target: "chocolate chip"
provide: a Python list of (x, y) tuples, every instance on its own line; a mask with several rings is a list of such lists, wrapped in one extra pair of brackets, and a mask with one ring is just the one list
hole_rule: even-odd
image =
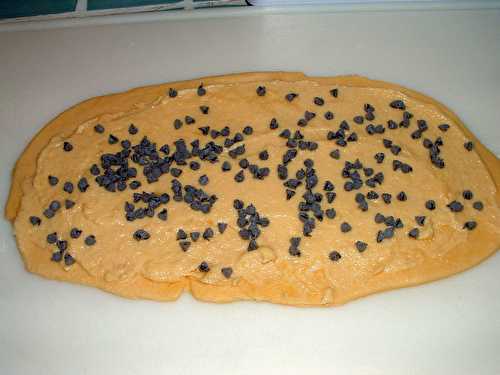
[(169, 88), (168, 95), (171, 98), (175, 98), (178, 94), (177, 90), (176, 90), (173, 88)]
[(342, 222), (340, 227), (341, 231), (341, 232), (346, 233), (350, 231), (351, 231), (352, 228), (350, 224), (346, 222)]
[(468, 221), (464, 224), (463, 229), (466, 229), (470, 231), (476, 228), (477, 226), (477, 222), (475, 221)]
[(189, 248), (191, 246), (191, 242), (189, 241), (180, 241), (179, 243), (179, 247), (180, 246), (182, 251), (186, 252)]
[(199, 108), (202, 114), (208, 114), (209, 110), (209, 107), (204, 105), (200, 106)]
[(412, 229), (408, 232), (408, 236), (411, 238), (417, 239), (419, 236), (419, 230), (418, 228), (414, 228)]
[(306, 121), (309, 121), (313, 119), (316, 115), (314, 112), (311, 112), (306, 110), (304, 114), (304, 117)]
[(300, 118), (297, 123), (298, 126), (303, 127), (307, 126), (307, 120), (303, 118)]
[(224, 233), (228, 225), (227, 223), (222, 222), (218, 222), (217, 225), (219, 233), (222, 234)]
[(400, 147), (396, 145), (392, 145), (390, 148), (390, 150), (394, 155), (398, 155), (401, 151), (401, 147)]
[(363, 116), (358, 116), (360, 115), (353, 117), (353, 120), (355, 123), (360, 125), (363, 124), (364, 120)]
[(323, 98), (319, 97), (315, 97), (313, 101), (315, 105), (321, 106), (325, 105), (323, 104), (325, 103)]
[(102, 124), (98, 124), (94, 126), (94, 131), (97, 133), (102, 134), (105, 130), (104, 126), (100, 125)]
[(240, 170), (234, 177), (234, 180), (238, 183), (239, 183), (243, 182), (245, 178), (244, 174), (244, 170)]
[(251, 239), (248, 245), (247, 250), (248, 251), (253, 251), (258, 249), (258, 245), (255, 239)]
[(397, 198), (400, 201), (405, 201), (407, 200), (407, 196), (405, 192), (404, 191), (400, 191), (402, 192), (398, 193)]
[(115, 144), (120, 140), (117, 137), (112, 134), (110, 134), (108, 138), (108, 143), (111, 145)]
[(266, 88), (263, 86), (258, 86), (256, 90), (257, 95), (260, 96), (264, 96), (266, 93)]
[(208, 184), (209, 183), (209, 179), (207, 175), (203, 175), (199, 177), (198, 181), (200, 185), (204, 186)]
[(96, 241), (96, 239), (94, 235), (88, 235), (84, 240), (85, 245), (90, 246), (91, 246), (95, 245)]
[(137, 241), (146, 240), (150, 238), (150, 234), (146, 231), (142, 229), (141, 229), (134, 231), (133, 238)]
[(67, 199), (65, 201), (65, 208), (67, 209), (71, 209), (75, 204), (75, 202), (71, 200)]
[(336, 150), (331, 151), (329, 155), (330, 155), (330, 157), (336, 160), (339, 160), (340, 158), (340, 150), (338, 149), (334, 149)]
[(472, 191), (468, 190), (464, 190), (462, 194), (463, 198), (467, 200), (471, 200), (473, 198), (473, 194)]
[(86, 192), (89, 186), (87, 179), (84, 177), (82, 177), (78, 182), (77, 186), (81, 193)]
[(331, 96), (337, 98), (338, 96), (338, 90), (339, 89), (336, 88), (332, 89), (329, 91)]
[(389, 204), (391, 203), (392, 195), (388, 193), (382, 193), (382, 198), (384, 202), (384, 203)]
[(268, 160), (269, 156), (269, 154), (267, 150), (265, 150), (259, 153), (259, 159), (262, 160)]
[(230, 267), (225, 267), (221, 269), (221, 272), (226, 279), (229, 279), (233, 273), (233, 269)]
[(171, 167), (170, 172), (173, 177), (178, 177), (182, 174), (182, 170), (177, 168), (172, 168)]
[(394, 228), (392, 227), (388, 227), (383, 230), (383, 233), (384, 239), (389, 239), (393, 237), (394, 233)]
[(470, 141), (465, 143), (464, 144), (464, 148), (468, 151), (472, 151), (474, 145), (472, 141)]
[(194, 118), (188, 115), (186, 115), (184, 119), (186, 124), (189, 125), (193, 124), (197, 121)]
[(381, 213), (377, 213), (374, 218), (375, 223), (376, 223), (380, 224), (385, 222), (385, 217)]
[(292, 102), (298, 95), (299, 94), (293, 93), (288, 93), (285, 97), (285, 98), (288, 102)]
[(395, 108), (393, 109), (405, 110), (406, 108), (405, 103), (401, 100), (395, 100), (390, 103), (390, 107)]
[(334, 208), (330, 208), (325, 210), (325, 215), (330, 219), (334, 219), (336, 216), (336, 212)]
[(425, 207), (429, 210), (434, 210), (436, 208), (436, 204), (434, 200), (429, 200), (425, 202)]
[(330, 120), (334, 119), (334, 113), (330, 111), (328, 111), (324, 113), (324, 117), (326, 120)]
[(54, 186), (56, 186), (58, 184), (59, 180), (57, 177), (49, 175), (48, 178), (49, 185)]
[(55, 212), (59, 210), (61, 206), (60, 202), (56, 200), (52, 201), (51, 202), (49, 205), (49, 210)]
[(356, 241), (355, 244), (356, 248), (360, 253), (365, 251), (367, 249), (368, 245), (368, 244), (362, 241)]
[(442, 124), (438, 125), (439, 130), (442, 130), (440, 131), (445, 132), (451, 127), (447, 124)]
[(64, 256), (64, 262), (66, 266), (70, 266), (74, 264), (76, 262), (74, 258), (68, 253), (65, 253)]
[(72, 239), (76, 239), (79, 238), (82, 232), (83, 231), (77, 228), (72, 228), (70, 232), (70, 236)]
[(214, 235), (214, 231), (210, 228), (206, 228), (204, 232), (203, 233), (202, 237), (206, 240), (210, 240)]
[(185, 231), (182, 229), (178, 229), (176, 236), (176, 240), (183, 240), (187, 239), (187, 235)]
[(289, 138), (291, 135), (291, 131), (289, 129), (285, 129), (278, 135), (282, 138)]
[(336, 262), (340, 260), (342, 256), (341, 255), (338, 251), (331, 251), (329, 254), (329, 259), (334, 262)]
[(241, 200), (237, 199), (236, 198), (233, 202), (233, 207), (238, 210), (243, 208), (244, 204)]
[(135, 181), (130, 182), (129, 186), (132, 190), (136, 190), (137, 189), (141, 186), (141, 182), (137, 180), (133, 180)]
[(56, 231), (52, 233), (48, 234), (46, 239), (48, 244), (55, 244), (58, 240)]
[(354, 142), (358, 141), (358, 138), (357, 133), (353, 132), (348, 136), (347, 141), (350, 142)]
[(202, 83), (198, 86), (197, 91), (197, 95), (200, 96), (204, 96), (206, 94), (206, 90), (203, 86), (203, 83)]
[(385, 155), (384, 153), (378, 153), (374, 155), (374, 157), (377, 163), (380, 164), (384, 161)]
[(463, 209), (464, 208), (463, 205), (459, 202), (455, 200), (448, 204), (447, 207), (453, 212), (461, 212)]
[(67, 152), (69, 152), (73, 150), (73, 145), (70, 143), (65, 141), (63, 144), (63, 150)]
[(199, 266), (198, 267), (198, 268), (200, 272), (204, 272), (205, 273), (210, 271), (210, 268), (207, 262), (206, 261), (202, 261), (204, 262), (201, 262)]
[(425, 222), (426, 216), (415, 216), (415, 220), (418, 225), (420, 226), (424, 226)]
[(484, 207), (482, 202), (481, 201), (477, 201), (473, 203), (473, 208), (479, 211), (482, 211)]
[(168, 213), (167, 209), (162, 209), (158, 214), (157, 216), (160, 220), (165, 221), (168, 219)]

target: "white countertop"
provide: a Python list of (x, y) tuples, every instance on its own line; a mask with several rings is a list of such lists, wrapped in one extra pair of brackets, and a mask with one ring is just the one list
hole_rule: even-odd
[[(219, 305), (197, 302), (185, 294), (176, 304), (125, 300), (92, 288), (45, 280), (24, 271), (8, 222), (0, 219), (0, 375), (23, 374), (79, 375), (84, 374), (354, 374), (373, 375), (402, 374), (500, 374), (500, 315), (500, 258), (497, 254), (468, 272), (431, 284), (371, 296), (339, 308), (296, 308), (247, 302)], [(355, 73), (402, 84), (437, 98), (454, 110), (487, 147), (500, 156), (500, 89), (500, 10), (348, 11), (337, 12), (321, 7), (321, 11), (212, 10), (212, 16), (190, 18), (169, 16), (151, 22), (54, 28), (44, 30), (0, 32), (0, 201), (4, 207), (10, 182), (10, 171), (24, 146), (39, 128), (60, 112), (86, 98), (148, 84), (233, 72), (275, 70), (303, 71), (313, 75), (331, 75)]]

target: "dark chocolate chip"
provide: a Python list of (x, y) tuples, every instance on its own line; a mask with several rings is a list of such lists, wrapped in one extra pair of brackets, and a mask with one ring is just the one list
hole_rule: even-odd
[(341, 255), (339, 252), (334, 250), (329, 253), (329, 259), (334, 262), (336, 262), (340, 260), (342, 256)]
[(419, 235), (419, 230), (418, 228), (414, 228), (412, 229), (408, 232), (408, 236), (411, 238), (417, 239)]
[(299, 94), (293, 93), (288, 93), (285, 97), (285, 98), (288, 102), (292, 102), (298, 95)]
[(471, 230), (475, 229), (477, 226), (477, 222), (475, 221), (469, 221), (465, 222), (465, 223), (463, 227), (463, 229), (466, 229), (470, 231)]
[(334, 219), (336, 216), (336, 212), (334, 208), (330, 208), (325, 210), (325, 215), (330, 219)]
[(87, 179), (84, 177), (82, 177), (78, 182), (77, 186), (80, 191), (80, 192), (84, 192), (88, 189), (89, 185)]
[(226, 279), (229, 279), (233, 273), (233, 269), (230, 267), (225, 267), (221, 269), (221, 272)]
[(204, 96), (206, 94), (206, 90), (203, 86), (203, 83), (202, 83), (198, 86), (197, 91), (197, 95), (200, 96)]
[(70, 182), (65, 182), (63, 186), (63, 190), (68, 193), (72, 193), (74, 189), (74, 187), (72, 183)]
[(395, 108), (393, 109), (405, 110), (406, 108), (405, 103), (401, 100), (395, 100), (390, 103), (390, 107)]
[(146, 231), (142, 229), (141, 229), (134, 231), (133, 238), (138, 241), (145, 240), (146, 240), (150, 238), (150, 234)]
[(111, 145), (115, 144), (120, 140), (117, 137), (112, 134), (110, 134), (108, 138), (108, 143)]
[(341, 231), (341, 232), (346, 233), (350, 231), (351, 231), (352, 228), (350, 224), (346, 222), (342, 222), (340, 227)]
[(362, 241), (356, 241), (355, 244), (356, 248), (360, 253), (365, 251), (367, 249), (368, 245), (368, 244)]
[(74, 258), (68, 253), (65, 253), (64, 256), (64, 262), (66, 266), (70, 266), (76, 262)]
[(464, 208), (462, 204), (456, 200), (451, 202), (446, 206), (453, 212), (461, 212), (463, 209)]
[(79, 238), (82, 232), (83, 231), (77, 228), (72, 228), (70, 232), (70, 237), (74, 239), (75, 239)]
[(363, 116), (358, 116), (360, 115), (356, 116), (353, 119), (353, 121), (357, 124), (363, 124), (364, 120)]
[(374, 155), (374, 157), (377, 163), (380, 164), (384, 161), (385, 157), (385, 154), (383, 153), (378, 153)]
[(46, 239), (48, 244), (55, 244), (58, 240), (56, 231), (52, 233), (48, 234)]
[(75, 202), (71, 200), (67, 199), (65, 201), (65, 208), (67, 209), (71, 209), (75, 204)]
[(442, 124), (438, 125), (439, 130), (442, 130), (440, 131), (445, 132), (451, 127), (447, 124)]
[(433, 200), (429, 200), (425, 202), (425, 207), (429, 210), (434, 210), (436, 207), (436, 202)]
[(240, 170), (234, 177), (234, 180), (238, 183), (239, 183), (243, 182), (245, 178), (244, 174), (244, 170)]
[(187, 239), (187, 235), (185, 231), (182, 229), (178, 229), (176, 236), (176, 240), (183, 240)]
[(323, 98), (319, 97), (315, 97), (313, 101), (315, 105), (321, 106), (325, 105), (323, 104), (325, 103)]
[(479, 211), (482, 211), (484, 207), (482, 202), (481, 201), (477, 201), (473, 203), (473, 208)]
[(389, 204), (391, 203), (392, 195), (388, 193), (382, 193), (382, 198), (384, 202), (384, 203)]
[(199, 108), (202, 114), (208, 114), (209, 110), (209, 107), (204, 105), (200, 106)]
[(334, 149), (336, 150), (331, 151), (329, 155), (330, 155), (330, 157), (336, 160), (340, 159), (340, 150), (338, 149)]
[(168, 219), (168, 213), (167, 209), (162, 209), (158, 214), (157, 216), (160, 220), (165, 221)]
[(85, 245), (90, 246), (91, 246), (95, 245), (96, 241), (96, 239), (94, 235), (88, 235), (84, 240)]
[(189, 248), (191, 244), (191, 242), (189, 241), (180, 241), (179, 243), (179, 247), (180, 246), (182, 251), (186, 252)]
[(100, 125), (102, 124), (98, 124), (94, 126), (94, 131), (97, 133), (102, 134), (105, 130), (104, 126)]
[(336, 88), (332, 89), (329, 91), (331, 96), (337, 98), (338, 96), (338, 90), (339, 89)]
[(424, 226), (425, 222), (426, 216), (415, 216), (415, 220), (418, 225), (420, 226)]
[(209, 183), (209, 179), (207, 175), (203, 175), (199, 177), (198, 181), (200, 185), (204, 186), (208, 184)]
[(326, 120), (330, 120), (334, 119), (334, 113), (330, 111), (328, 111), (324, 113), (324, 117)]
[(170, 98), (174, 98), (177, 97), (178, 93), (176, 89), (173, 88), (169, 88), (168, 95)]
[(204, 272), (205, 273), (210, 271), (210, 268), (207, 262), (206, 261), (202, 261), (204, 262), (201, 262), (198, 268), (200, 272)]
[(464, 199), (469, 200), (473, 199), (473, 195), (472, 191), (468, 190), (464, 190), (466, 191), (463, 191), (462, 195)]
[(58, 184), (59, 180), (57, 177), (49, 175), (48, 178), (49, 185), (54, 186), (56, 186)]
[(73, 150), (73, 145), (70, 143), (65, 141), (63, 144), (63, 150), (67, 152), (69, 152)]
[(407, 200), (407, 196), (405, 192), (404, 191), (400, 191), (402, 192), (398, 193), (397, 198), (400, 201), (405, 201)]
[(258, 86), (256, 90), (257, 95), (260, 96), (264, 96), (266, 93), (266, 88), (263, 86)]
[(473, 147), (474, 146), (472, 141), (471, 141), (464, 143), (464, 148), (468, 151), (472, 151)]
[(251, 239), (248, 245), (247, 250), (248, 251), (253, 251), (258, 249), (258, 245), (255, 239)]
[(202, 237), (206, 240), (210, 240), (214, 235), (214, 231), (210, 228), (206, 228), (202, 235)]

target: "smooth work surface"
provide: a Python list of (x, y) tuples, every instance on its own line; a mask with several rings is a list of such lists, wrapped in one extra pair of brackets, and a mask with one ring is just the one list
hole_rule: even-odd
[[(200, 303), (185, 295), (176, 304), (125, 300), (95, 289), (45, 280), (25, 272), (7, 221), (0, 220), (0, 374), (24, 374), (78, 375), (83, 374), (378, 374), (500, 374), (500, 314), (500, 256), (496, 254), (476, 268), (451, 278), (422, 286), (375, 295), (339, 308), (296, 308), (249, 302), (220, 305)], [(490, 149), (500, 156), (500, 127), (498, 121), (500, 98), (500, 11), (422, 11), (262, 14), (249, 10), (230, 17), (157, 21), (129, 24), (0, 33), (0, 200), (3, 208), (7, 195), (11, 168), (25, 145), (38, 129), (60, 112), (85, 98), (153, 83), (235, 72), (269, 70), (296, 70), (319, 76), (356, 73), (405, 85), (435, 97), (453, 109)]]

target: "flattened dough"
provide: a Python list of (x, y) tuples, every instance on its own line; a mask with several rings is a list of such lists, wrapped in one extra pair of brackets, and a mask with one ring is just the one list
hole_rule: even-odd
[[(69, 109), (47, 124), (33, 139), (17, 162), (5, 215), (13, 222), (18, 246), (27, 270), (48, 278), (90, 285), (126, 297), (173, 301), (184, 291), (189, 291), (198, 299), (216, 302), (255, 300), (293, 305), (331, 306), (377, 292), (432, 281), (470, 268), (497, 251), (500, 244), (500, 161), (480, 144), (452, 112), (433, 99), (397, 85), (356, 76), (310, 78), (300, 73), (271, 72), (238, 74), (151, 86), (88, 100)], [(121, 143), (108, 144), (109, 134), (137, 145), (145, 136), (159, 148), (167, 143), (173, 155), (175, 141), (183, 138), (191, 152), (191, 141), (199, 140), (200, 148), (210, 142), (223, 146), (225, 138), (232, 138), (240, 131), (244, 140), (222, 150), (214, 164), (196, 157), (187, 159), (187, 165), (170, 165), (183, 170), (177, 180), (218, 197), (207, 214), (192, 210), (187, 202), (173, 200), (172, 173), (163, 173), (154, 184), (146, 182), (141, 166), (129, 160), (129, 167), (137, 167), (137, 179), (143, 184), (139, 189), (110, 192), (96, 183), (89, 169), (96, 162), (102, 173), (101, 154), (122, 151)], [(306, 185), (305, 178), (288, 201), (277, 168), (286, 152), (295, 146), (279, 135), (285, 129), (302, 132), (303, 140), (295, 139), (297, 156), (287, 164), (288, 179), (295, 178), (299, 169), (316, 174), (318, 181), (311, 191), (323, 197), (319, 203), (324, 218), (314, 217), (312, 209), (304, 211), (315, 223), (311, 236), (303, 236), (304, 226), (298, 216)], [(234, 200), (254, 205), (260, 216), (269, 219), (269, 225), (258, 226), (257, 250), (247, 251), (249, 241), (240, 237)], [(170, 194), (170, 202), (157, 208), (153, 216), (127, 221), (123, 205), (141, 192)], [(54, 232), (69, 244), (67, 252), (76, 262), (70, 266), (50, 260), (56, 245), (47, 243), (46, 236)], [(357, 169), (363, 184), (358, 190), (346, 191), (343, 184), (352, 180), (342, 175), (346, 160), (354, 164), (357, 159), (373, 172)], [(377, 233), (389, 227), (374, 220), (377, 213), (402, 219), (403, 227), (394, 229), (394, 236), (377, 243)], [(188, 250), (183, 252), (176, 237), (178, 230), (203, 233), (209, 226), (214, 232), (213, 238), (193, 240)], [(236, 183), (234, 177), (241, 169), (237, 163), (244, 158), (261, 168), (269, 168), (269, 175), (256, 179), (247, 167), (244, 182)], [(427, 138), (434, 144), (441, 137), (440, 156), (446, 167), (433, 166), (423, 140)], [(412, 116), (408, 125), (390, 129), (387, 120), (402, 121), (404, 111), (390, 106), (392, 101), (401, 99)], [(231, 136), (205, 137), (198, 128), (205, 126), (219, 131), (228, 126)], [(345, 131), (346, 146), (328, 132), (337, 132), (344, 119), (350, 128)], [(63, 205), (50, 220), (42, 214), (54, 199)], [(328, 204), (323, 186), (326, 180), (333, 182), (336, 198)], [(360, 193), (366, 196), (370, 190), (378, 193), (366, 199), (368, 210), (361, 210), (355, 196)], [(411, 172), (393, 171), (394, 159), (413, 168)], [(418, 120), (425, 120), (426, 128), (416, 140), (410, 136), (418, 128)], [(138, 241), (132, 235), (139, 228), (148, 232), (150, 239)], [(80, 192), (76, 183), (84, 176), (90, 183), (87, 192)], [(369, 134), (368, 124), (383, 125), (384, 134)], [(299, 254), (289, 247), (291, 237), (300, 237)], [(245, 143), (245, 154), (231, 156), (229, 151)], [(72, 194), (63, 191), (63, 184), (69, 180), (75, 185)], [(382, 183), (365, 182), (378, 173), (384, 174)], [(447, 206), (456, 200), (464, 207), (456, 213)], [(156, 217), (163, 207), (169, 212), (166, 222)], [(71, 228), (83, 230), (80, 238), (70, 238)], [(40, 216), (42, 225), (30, 225), (30, 216)], [(93, 234), (97, 244), (86, 246), (84, 238)], [(366, 113), (366, 103), (375, 108), (373, 121)], [(127, 133), (131, 122), (140, 130), (134, 136)], [(433, 199), (437, 209), (428, 211), (424, 202)], [(64, 209), (64, 199), (76, 201), (74, 208)], [(229, 225), (222, 235), (216, 228), (220, 221)], [(49, 174), (60, 179), (55, 187), (48, 183)], [(105, 126), (103, 135), (93, 131), (96, 123)], [(206, 174), (210, 182), (200, 187), (199, 176)], [(328, 208), (336, 209), (335, 219), (325, 217)], [(415, 227), (420, 231), (417, 240), (407, 234)], [(423, 227), (417, 224), (414, 216), (426, 216)], [(378, 164), (373, 155), (384, 152), (384, 161)], [(221, 171), (223, 161), (231, 163), (231, 171)], [(73, 151), (63, 151), (64, 141), (73, 144)], [(478, 224), (472, 231), (463, 227), (468, 221)], [(307, 159), (313, 160), (314, 173), (306, 169)], [(191, 170), (189, 162), (200, 162), (200, 170)], [(220, 269), (230, 267), (233, 271), (228, 279)], [(358, 250), (357, 240), (368, 244), (365, 251)], [(353, 228), (345, 233), (340, 228), (344, 221)], [(473, 199), (464, 199), (463, 190), (471, 190)], [(173, 128), (175, 118), (184, 122), (180, 129)], [(382, 194), (392, 194), (391, 204), (385, 203)], [(402, 150), (385, 147), (384, 138)], [(337, 161), (329, 154), (338, 148), (340, 157)], [(251, 135), (241, 133), (246, 125), (253, 128)], [(472, 206), (478, 200), (485, 206), (481, 211)], [(168, 97), (169, 88), (178, 90), (175, 98)], [(446, 123), (451, 127), (444, 133), (437, 126)], [(298, 94), (291, 102), (284, 97), (291, 92)], [(265, 150), (270, 157), (261, 161), (259, 153)], [(200, 83), (206, 90), (206, 95), (198, 96)], [(203, 261), (208, 265), (208, 272), (199, 271)], [(208, 114), (201, 113), (199, 106), (209, 106)], [(186, 115), (195, 119), (195, 124), (186, 124)], [(352, 119), (356, 116), (364, 116), (362, 125)], [(280, 127), (269, 129), (273, 117)], [(257, 95), (259, 85), (265, 88), (265, 95)], [(403, 190), (406, 200), (396, 198)], [(472, 142), (471, 152), (463, 145)], [(329, 92), (338, 89), (336, 98)], [(305, 127), (298, 121), (307, 118)], [(314, 119), (304, 112), (316, 113)], [(340, 258), (330, 255), (336, 250)]]

